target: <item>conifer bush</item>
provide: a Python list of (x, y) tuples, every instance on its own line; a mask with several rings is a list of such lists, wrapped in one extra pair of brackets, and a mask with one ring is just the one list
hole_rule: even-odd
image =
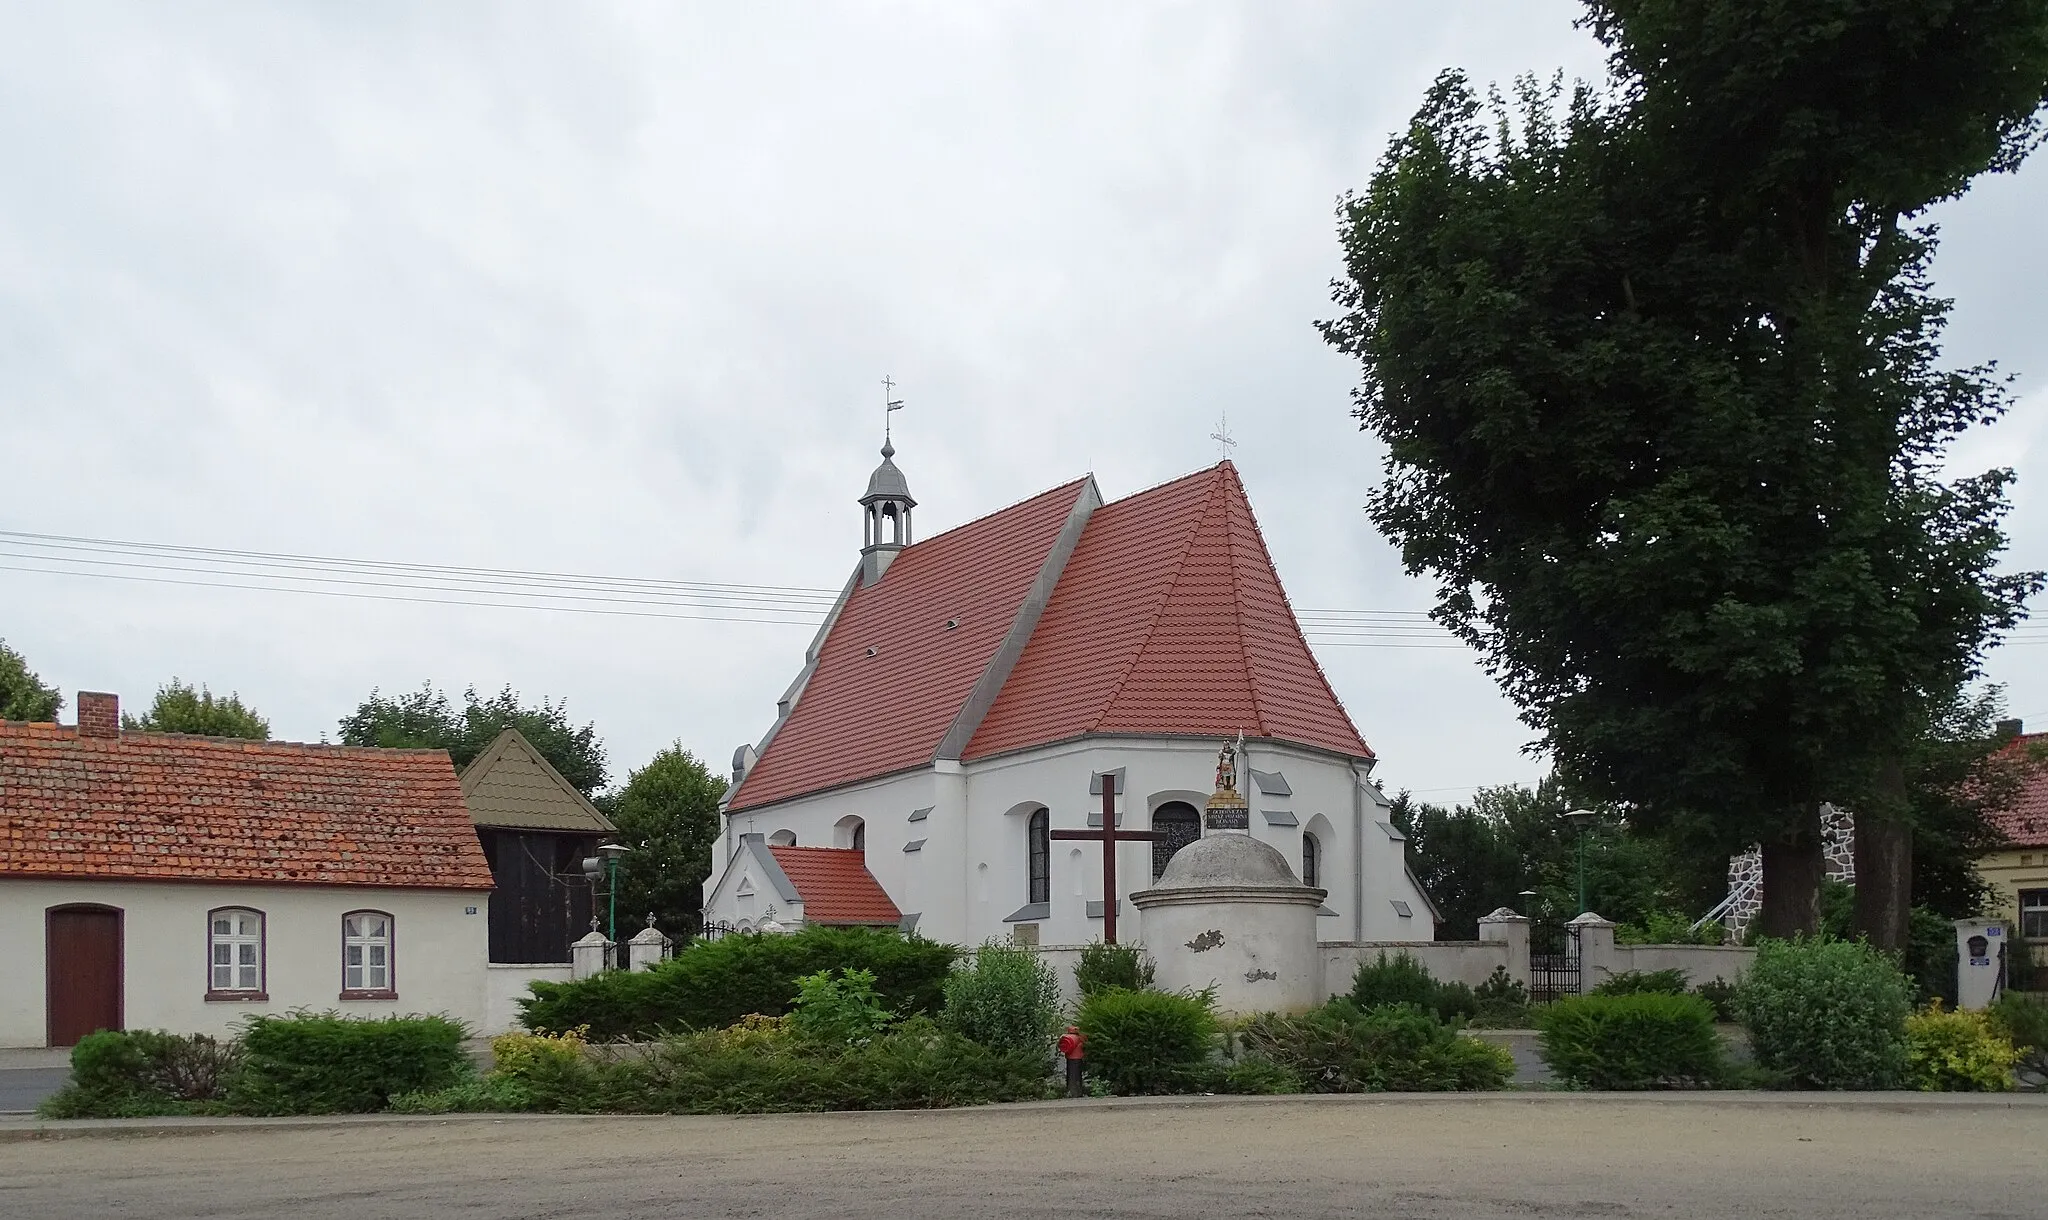
[(1715, 1031), (1712, 1005), (1698, 996), (1653, 989), (1565, 998), (1547, 1006), (1537, 1017), (1542, 1057), (1559, 1079), (1575, 1087), (1606, 1090), (1631, 1090), (1709, 1086), (1719, 1081), (1725, 1073), (1721, 1043)]
[(653, 1039), (662, 1033), (725, 1028), (749, 1014), (782, 1015), (792, 1010), (799, 992), (797, 980), (826, 970), (865, 970), (874, 976), (874, 989), (882, 1004), (895, 1015), (936, 1013), (942, 1005), (945, 981), (958, 954), (956, 947), (887, 930), (811, 926), (789, 935), (733, 934), (714, 941), (696, 941), (669, 961), (643, 972), (611, 971), (569, 983), (536, 982), (521, 1003), (523, 1024), (535, 1032), (558, 1032), (583, 1027), (594, 1041)]
[(944, 1028), (997, 1051), (1015, 1051), (1047, 1058), (1061, 1024), (1061, 1000), (1057, 976), (1034, 952), (990, 942), (976, 950), (971, 959), (946, 979), (941, 1024)]
[(44, 1118), (138, 1117), (219, 1112), (241, 1066), (240, 1045), (233, 1039), (223, 1041), (208, 1035), (181, 1036), (154, 1030), (99, 1031), (82, 1038), (70, 1053), (71, 1077), (63, 1087), (37, 1107)]
[(1249, 1023), (1242, 1037), (1248, 1050), (1288, 1070), (1310, 1092), (1347, 1093), (1390, 1091), (1470, 1091), (1502, 1088), (1513, 1075), (1513, 1060), (1509, 1051), (1458, 1033), (1428, 1011), (1409, 1003), (1381, 1004), (1365, 1010), (1340, 995), (1319, 1008), (1298, 1016), (1263, 1015)]
[(1210, 1057), (1219, 1031), (1210, 996), (1112, 989), (1083, 998), (1076, 1023), (1085, 1039), (1085, 1062), (1087, 1075), (1119, 1095), (1186, 1092)]
[(1113, 989), (1139, 991), (1151, 989), (1155, 976), (1155, 962), (1136, 945), (1110, 944), (1098, 941), (1083, 947), (1075, 968), (1076, 986), (1083, 999)]
[(1736, 991), (1736, 1009), (1751, 1038), (1757, 1067), (1785, 1080), (1791, 1087), (1821, 1089), (1880, 1089), (1897, 1087), (1905, 1077), (1907, 1052), (1905, 1020), (1910, 1011), (1911, 985), (1887, 956), (1866, 944), (1822, 937), (1764, 941)]
[(462, 1044), (468, 1033), (462, 1023), (440, 1016), (398, 1016), (376, 1019), (351, 1018), (335, 1013), (296, 1012), (285, 1016), (251, 1017), (243, 1038), (244, 1061), (228, 1097), (234, 1111), (266, 1115), (361, 1113), (385, 1110), (395, 1095), (445, 1089), (474, 1074)]

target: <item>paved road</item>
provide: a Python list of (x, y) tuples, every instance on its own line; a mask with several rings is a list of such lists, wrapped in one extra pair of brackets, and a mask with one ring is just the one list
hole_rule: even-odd
[(62, 1087), (69, 1078), (69, 1067), (0, 1068), (0, 1114), (33, 1111), (42, 1100)]
[(2048, 1181), (2031, 1152), (2048, 1144), (2048, 1107), (1871, 1109), (1742, 1102), (1720, 1105), (1502, 1098), (1476, 1101), (988, 1109), (925, 1114), (476, 1122), (0, 1144), (0, 1214), (9, 1217), (276, 1217), (365, 1220), (382, 1217), (955, 1216), (1382, 1216), (1448, 1218), (1583, 1216), (1837, 1220), (1938, 1216), (2039, 1217), (2048, 1213)]

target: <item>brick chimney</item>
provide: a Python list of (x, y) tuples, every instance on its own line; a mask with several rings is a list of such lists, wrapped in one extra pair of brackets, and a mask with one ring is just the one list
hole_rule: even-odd
[(82, 737), (118, 737), (120, 732), (119, 696), (110, 693), (79, 691), (77, 695), (78, 734)]

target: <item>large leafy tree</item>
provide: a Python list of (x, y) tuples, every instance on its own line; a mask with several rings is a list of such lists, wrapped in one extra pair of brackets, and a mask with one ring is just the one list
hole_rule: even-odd
[(429, 681), (418, 690), (395, 696), (384, 696), (379, 689), (340, 722), (340, 739), (344, 744), (393, 748), (438, 748), (447, 750), (458, 770), (474, 759), (506, 728), (515, 728), (574, 786), (587, 796), (604, 787), (608, 777), (606, 751), (591, 722), (579, 727), (568, 720), (565, 703), (545, 699), (528, 706), (509, 685), (489, 698), (480, 697), (475, 687), (466, 688), (460, 709)]
[(727, 783), (677, 743), (659, 753), (644, 766), (632, 771), (622, 788), (597, 800), (618, 828), (617, 840), (630, 850), (620, 860), (618, 901), (623, 935), (629, 918), (636, 921), (644, 914), (654, 914), (657, 926), (672, 935), (690, 933), (700, 924), (702, 909), (702, 888), (712, 868), (712, 845), (718, 831), (718, 805)]
[(57, 689), (44, 683), (38, 675), (29, 669), (24, 657), (0, 639), (0, 720), (40, 722), (53, 722), (64, 701)]
[(2048, 77), (2048, 0), (1813, 0), (1794, 6), (1722, 0), (1592, 0), (1587, 22), (1612, 54), (1604, 88), (1522, 85), (1489, 109), (1458, 73), (1444, 74), (1363, 193), (1341, 207), (1346, 270), (1325, 338), (1364, 364), (1356, 414), (1388, 446), (1387, 475), (1368, 507), (1412, 571), (1438, 580), (1437, 618), (1476, 647), (1573, 785), (1702, 852), (1765, 844), (1765, 930), (1785, 934), (1818, 924), (1819, 803), (1832, 798), (1860, 813), (1860, 922), (1882, 945), (1903, 944), (1912, 853), (1906, 755), (1978, 669), (1984, 647), (2017, 619), (2037, 576), (1996, 574), (2010, 471), (1946, 480), (1939, 467), (1950, 439), (2006, 409), (2004, 385), (1988, 371), (1943, 368), (1937, 346), (1947, 307), (1926, 285), (1935, 234), (1921, 214), (1984, 171), (2012, 169), (2032, 145)]
[(263, 740), (269, 740), (270, 728), (267, 720), (242, 702), (237, 693), (216, 697), (204, 685), (195, 688), (175, 677), (157, 690), (150, 709), (140, 717), (124, 713), (121, 721), (125, 729)]

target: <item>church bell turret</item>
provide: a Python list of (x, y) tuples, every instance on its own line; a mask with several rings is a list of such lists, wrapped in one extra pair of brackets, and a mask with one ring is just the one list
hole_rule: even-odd
[[(916, 502), (910, 493), (905, 476), (892, 460), (895, 454), (889, 427), (889, 415), (902, 407), (901, 401), (889, 398), (885, 392), (885, 441), (880, 451), (883, 460), (872, 474), (865, 494), (859, 501), (863, 511), (862, 585), (867, 586), (879, 580), (897, 553), (913, 542), (911, 514)], [(885, 391), (893, 388), (893, 383), (884, 378)]]

